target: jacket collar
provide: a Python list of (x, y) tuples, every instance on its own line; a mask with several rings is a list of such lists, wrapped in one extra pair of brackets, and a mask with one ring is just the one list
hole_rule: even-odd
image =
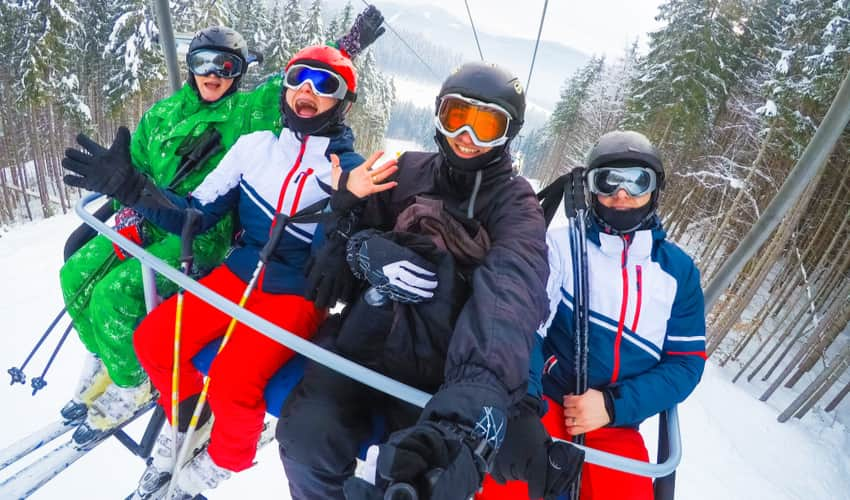
[(594, 221), (592, 217), (588, 217), (587, 236), (588, 240), (599, 247), (603, 254), (611, 257), (620, 258), (626, 242), (628, 238), (629, 258), (643, 260), (650, 258), (654, 250), (656, 241), (661, 241), (666, 237), (666, 233), (662, 227), (660, 220), (656, 217), (651, 227), (631, 233), (625, 236), (610, 234), (603, 232), (598, 224)]

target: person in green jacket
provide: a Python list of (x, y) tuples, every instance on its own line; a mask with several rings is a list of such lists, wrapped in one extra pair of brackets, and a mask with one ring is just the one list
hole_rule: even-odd
[[(132, 138), (130, 153), (134, 166), (147, 175), (159, 186), (185, 196), (204, 179), (241, 135), (260, 130), (280, 131), (281, 121), (277, 103), (281, 90), (281, 77), (273, 78), (250, 93), (238, 92), (240, 79), (247, 68), (249, 56), (245, 39), (234, 30), (223, 27), (211, 27), (197, 32), (190, 45), (187, 60), (189, 73), (186, 84), (175, 94), (154, 104), (143, 116)], [(67, 309), (83, 344), (93, 355), (87, 361), (74, 398), (61, 410), (66, 419), (87, 419), (74, 435), (78, 442), (84, 442), (128, 419), (138, 407), (151, 398), (150, 384), (134, 353), (132, 339), (135, 328), (146, 312), (140, 263), (103, 236), (96, 236), (72, 255), (60, 271), (60, 282)], [(119, 232), (145, 246), (146, 250), (175, 267), (179, 265), (180, 239), (144, 220), (133, 209), (123, 208), (116, 213), (115, 222)], [(194, 239), (195, 274), (209, 270), (222, 261), (233, 240), (233, 221), (228, 216), (212, 230)], [(164, 297), (178, 290), (175, 284), (159, 276), (156, 281), (158, 293)]]

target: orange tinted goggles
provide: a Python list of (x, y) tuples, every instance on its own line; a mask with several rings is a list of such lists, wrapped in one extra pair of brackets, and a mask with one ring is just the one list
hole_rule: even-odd
[(464, 132), (469, 132), (475, 144), (482, 147), (498, 146), (507, 142), (507, 135), (510, 118), (508, 112), (499, 106), (464, 97), (456, 94), (448, 94), (442, 98), (436, 119), (436, 126), (445, 136), (456, 137)]

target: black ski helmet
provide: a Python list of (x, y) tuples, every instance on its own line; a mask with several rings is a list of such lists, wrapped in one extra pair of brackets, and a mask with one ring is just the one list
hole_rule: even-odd
[(593, 147), (588, 155), (586, 171), (605, 165), (617, 162), (637, 162), (651, 169), (656, 173), (658, 190), (664, 187), (665, 174), (660, 154), (647, 137), (640, 133), (633, 131), (612, 131), (601, 136)]
[(494, 147), (492, 151), (473, 159), (462, 159), (457, 157), (445, 141), (445, 137), (438, 130), (435, 139), (442, 153), (450, 164), (463, 170), (479, 170), (493, 163), (500, 158), (523, 125), (526, 101), (524, 88), (517, 77), (497, 65), (480, 61), (462, 64), (444, 81), (435, 101), (435, 115), (439, 113), (439, 109), (442, 98), (448, 94), (459, 94), (465, 97), (499, 105), (509, 113), (511, 118), (507, 133), (508, 141), (503, 145)]
[(632, 164), (637, 163), (653, 170), (656, 175), (657, 187), (651, 194), (650, 202), (646, 206), (631, 210), (616, 210), (606, 207), (600, 203), (597, 197), (590, 194), (591, 202), (591, 213), (597, 221), (606, 231), (616, 234), (624, 234), (643, 228), (652, 221), (656, 214), (659, 193), (665, 185), (665, 174), (662, 160), (659, 152), (644, 134), (633, 131), (612, 131), (601, 136), (589, 152), (585, 172), (585, 176), (594, 169), (602, 166)]
[[(190, 43), (187, 54), (187, 65), (189, 56), (194, 51), (200, 49), (215, 49), (231, 53), (237, 56), (242, 60), (243, 68), (242, 74), (234, 79), (233, 83), (228, 90), (224, 93), (222, 97), (229, 95), (237, 91), (242, 77), (247, 69), (247, 63), (249, 54), (247, 44), (243, 36), (236, 31), (230, 28), (222, 26), (212, 26), (201, 30), (196, 33)], [(193, 89), (198, 92), (197, 86), (194, 76), (190, 71), (188, 77), (188, 82)]]

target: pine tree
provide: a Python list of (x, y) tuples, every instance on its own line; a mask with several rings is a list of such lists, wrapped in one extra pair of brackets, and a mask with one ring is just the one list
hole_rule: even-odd
[(281, 38), (282, 48), (282, 60), (287, 61), (299, 50), (303, 47), (302, 40), (304, 14), (299, 0), (286, 0), (286, 4), (281, 13), (284, 37)]
[(286, 49), (292, 45), (289, 35), (286, 31), (286, 16), (283, 15), (283, 11), (279, 3), (275, 3), (272, 8), (269, 17), (271, 21), (271, 30), (269, 33), (269, 43), (264, 51), (263, 73), (277, 72), (283, 69), (291, 56)]
[(326, 31), (329, 40), (335, 40), (347, 33), (354, 20), (354, 9), (350, 0), (349, 0), (340, 12), (330, 22)]
[(349, 123), (354, 131), (357, 142), (358, 151), (371, 153), (381, 148), (395, 98), (395, 90), (391, 80), (378, 70), (374, 55), (368, 50), (355, 61), (358, 78), (357, 101), (349, 114)]
[(155, 25), (149, 2), (142, 0), (121, 0), (114, 5), (113, 15), (115, 19), (104, 56), (108, 64), (107, 72), (110, 76), (104, 87), (104, 96), (108, 105), (114, 112), (118, 112), (131, 96), (139, 93), (149, 95), (156, 90), (156, 82), (163, 82), (166, 77), (163, 58), (158, 46), (153, 40), (158, 31)]
[(322, 14), (321, 10), (322, 4), (322, 0), (313, 0), (306, 16), (306, 20), (301, 30), (302, 35), (301, 40), (301, 47), (325, 44), (326, 38), (322, 18)]
[[(572, 167), (579, 166), (583, 163), (584, 150), (581, 144), (576, 142), (575, 134), (583, 125), (582, 107), (594, 84), (598, 81), (605, 64), (603, 57), (592, 57), (590, 61), (567, 81), (562, 89), (560, 97), (546, 127), (545, 155), (542, 161), (536, 161), (534, 165), (539, 165), (533, 175), (539, 176), (543, 183), (547, 184)], [(534, 155), (525, 160), (527, 165), (532, 159), (542, 158)]]
[(739, 58), (739, 40), (725, 11), (721, 9), (719, 0), (670, 0), (660, 6), (657, 19), (666, 22), (666, 26), (650, 35), (650, 52), (640, 64), (638, 77), (634, 80), (634, 92), (630, 100), (629, 127), (647, 132), (657, 144), (670, 145), (670, 149), (679, 152), (693, 149), (705, 135), (725, 106), (730, 87), (736, 82), (736, 73), (743, 66)]

